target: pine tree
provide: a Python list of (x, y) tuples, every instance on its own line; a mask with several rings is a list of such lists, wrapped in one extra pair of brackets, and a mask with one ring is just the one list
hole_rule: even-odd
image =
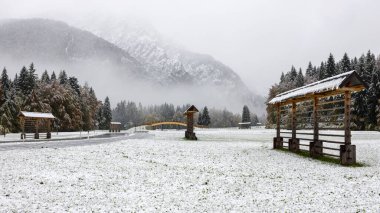
[(302, 71), (302, 69), (300, 68), (296, 78), (295, 81), (295, 85), (296, 87), (300, 87), (304, 86), (304, 77)]
[(75, 77), (69, 77), (68, 81), (69, 83), (69, 84), (74, 91), (79, 95), (80, 95), (80, 87), (78, 81), (79, 80)]
[(62, 70), (59, 74), (59, 75), (58, 79), (60, 84), (66, 84), (68, 82), (68, 78), (66, 73), (65, 70)]
[(242, 117), (242, 121), (243, 123), (247, 122), (251, 122), (250, 113), (248, 106), (244, 105), (243, 110)]
[(330, 53), (329, 57), (327, 62), (326, 69), (325, 73), (323, 77), (326, 78), (331, 77), (337, 74), (336, 69), (335, 61), (333, 55)]
[(340, 63), (341, 64), (340, 68), (340, 72), (338, 73), (342, 73), (347, 72), (351, 70), (352, 70), (351, 65), (350, 59), (349, 58), (347, 54), (348, 53), (345, 53)]
[(47, 70), (45, 70), (41, 77), (41, 80), (42, 82), (47, 84), (50, 83), (50, 78), (48, 73)]
[(280, 78), (280, 83), (283, 83), (285, 80), (285, 76), (283, 71)]
[(323, 80), (327, 74), (326, 73), (326, 66), (324, 62), (321, 62), (321, 65), (320, 65), (318, 73), (319, 73), (319, 77), (318, 80)]
[(20, 72), (20, 74), (17, 80), (17, 87), (21, 92), (24, 95), (28, 95), (30, 91), (29, 88), (28, 83), (28, 79), (29, 77), (28, 72), (25, 66), (23, 66)]
[(102, 119), (103, 123), (102, 125), (103, 129), (108, 129), (111, 121), (112, 121), (112, 114), (110, 102), (108, 95), (105, 99), (103, 106), (102, 113), (103, 121)]
[(291, 82), (294, 82), (297, 76), (297, 72), (295, 67), (293, 66), (292, 66), (290, 71), (289, 76)]
[(199, 112), (198, 115), (198, 119), (197, 124), (199, 125), (203, 125), (203, 117), (201, 112)]
[(202, 117), (202, 125), (208, 126), (209, 124), (210, 126), (211, 121), (208, 110), (207, 106), (205, 106), (203, 110)]
[(35, 64), (31, 63), (28, 70), (27, 85), (29, 91), (33, 91), (31, 90), (35, 89), (37, 82), (38, 77), (37, 76), (35, 73), (36, 71), (34, 67), (34, 65)]
[(374, 127), (377, 126), (377, 118), (376, 111), (378, 107), (378, 99), (377, 94), (379, 89), (377, 88), (379, 80), (376, 72), (372, 76), (371, 80), (371, 84), (369, 86), (367, 98), (366, 103), (367, 101), (368, 111), (368, 124), (370, 125), (370, 129), (374, 131)]
[(4, 67), (2, 72), (1, 79), (2, 91), (3, 89), (4, 96), (6, 96), (6, 92), (10, 89), (10, 82), (7, 72), (6, 68)]
[(53, 82), (57, 80), (55, 72), (53, 71), (51, 75), (50, 80)]

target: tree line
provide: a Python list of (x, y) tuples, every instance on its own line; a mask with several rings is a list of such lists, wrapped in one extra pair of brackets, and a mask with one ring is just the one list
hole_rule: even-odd
[(8, 76), (8, 70), (4, 67), (1, 75), (0, 90), (0, 111), (1, 115), (0, 122), (0, 129), (2, 133), (13, 132), (19, 132), (21, 127), (18, 117), (21, 111), (42, 112), (51, 112), (56, 118), (53, 123), (53, 129), (59, 131), (68, 131), (91, 130), (96, 128), (107, 129), (112, 118), (108, 96), (104, 103), (98, 100), (92, 87), (87, 84), (80, 85), (77, 78), (73, 76), (68, 77), (65, 70), (60, 71), (57, 77), (54, 71), (50, 74), (45, 70), (39, 79), (33, 63), (27, 68), (23, 66), (19, 73), (16, 74), (13, 80)]
[[(134, 101), (120, 101), (112, 111), (112, 117), (114, 121), (121, 122), (126, 129), (137, 126), (164, 121), (169, 121), (186, 122), (186, 118), (183, 114), (190, 106), (190, 104), (176, 106), (166, 103), (158, 105), (152, 105), (144, 106), (140, 103), (136, 104)], [(226, 109), (221, 110), (213, 108), (209, 109), (206, 105), (197, 113), (195, 118), (198, 125), (207, 126), (212, 128), (231, 127), (237, 127), (238, 123), (242, 121), (242, 116), (239, 114), (231, 112)], [(252, 113), (253, 120), (256, 124), (259, 122), (256, 115)]]
[[(296, 69), (293, 65), (287, 73), (282, 72), (279, 83), (277, 83), (270, 88), (267, 100), (267, 103), (278, 94), (299, 87), (330, 77), (349, 71), (354, 70), (358, 73), (369, 88), (352, 95), (353, 102), (352, 111), (352, 128), (359, 130), (370, 130), (379, 129), (380, 121), (380, 56), (376, 57), (370, 50), (365, 54), (363, 54), (359, 57), (350, 58), (346, 52), (341, 59), (336, 62), (334, 57), (331, 53), (326, 61), (322, 61), (317, 67), (310, 62), (309, 62), (304, 74), (302, 68)], [(270, 126), (274, 124), (275, 120), (273, 112), (273, 106), (269, 105), (267, 107), (267, 126)]]

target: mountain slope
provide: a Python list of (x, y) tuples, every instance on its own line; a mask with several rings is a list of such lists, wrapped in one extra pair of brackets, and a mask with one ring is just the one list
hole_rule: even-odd
[(138, 101), (148, 104), (167, 102), (178, 104), (191, 103), (196, 105), (230, 109), (239, 112), (244, 104), (259, 110), (263, 109), (260, 97), (254, 96), (247, 88), (236, 73), (226, 66), (209, 56), (190, 52), (162, 39), (155, 31), (147, 31), (139, 27), (134, 27), (116, 22), (99, 22), (95, 20), (90, 24), (81, 26), (81, 29), (70, 26), (62, 22), (43, 19), (25, 19), (21, 20), (8, 20), (0, 22), (0, 66), (7, 66), (9, 71), (15, 73), (24, 65), (34, 62), (41, 73), (44, 69), (55, 70), (65, 69), (83, 81), (88, 81), (95, 89), (100, 97), (110, 96), (113, 102), (124, 99)]
[(192, 84), (198, 86), (211, 86), (220, 92), (228, 100), (237, 102), (228, 104), (240, 110), (242, 104), (246, 104), (262, 113), (263, 98), (252, 93), (233, 70), (210, 56), (191, 52), (167, 40), (152, 28), (140, 23), (137, 24), (132, 21), (103, 18), (99, 18), (91, 18), (91, 22), (85, 20), (75, 24), (111, 42), (125, 50), (132, 56), (136, 58), (149, 72), (156, 81), (163, 85), (169, 85), (192, 81)]

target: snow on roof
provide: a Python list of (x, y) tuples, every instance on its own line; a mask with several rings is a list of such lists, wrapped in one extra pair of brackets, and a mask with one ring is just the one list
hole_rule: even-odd
[(109, 122), (112, 124), (117, 124), (121, 125), (121, 122)]
[(268, 104), (273, 104), (282, 102), (292, 98), (295, 98), (309, 94), (315, 94), (335, 90), (345, 86), (345, 80), (353, 75), (355, 75), (357, 79), (356, 84), (357, 85), (362, 84), (360, 85), (364, 85), (360, 78), (354, 70), (352, 71), (346, 72), (341, 74), (312, 83), (283, 93), (279, 94), (274, 98), (270, 101), (269, 100)]
[(184, 113), (184, 114), (191, 113), (199, 112), (199, 110), (193, 105), (191, 105)]
[(49, 113), (35, 112), (31, 112), (21, 111), (21, 115), (26, 117), (37, 118), (49, 118), (54, 119), (55, 117), (51, 114), (53, 113)]

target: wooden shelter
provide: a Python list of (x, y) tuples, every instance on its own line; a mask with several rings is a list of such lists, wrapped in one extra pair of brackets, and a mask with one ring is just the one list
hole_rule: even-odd
[[(350, 71), (301, 87), (280, 94), (267, 103), (275, 108), (274, 112), (276, 121), (276, 136), (273, 141), (273, 149), (280, 149), (286, 147), (291, 151), (296, 152), (302, 150), (302, 147), (308, 147), (311, 157), (327, 156), (340, 158), (341, 164), (347, 165), (356, 163), (356, 146), (351, 144), (351, 131), (350, 127), (351, 111), (351, 93), (358, 92), (368, 87), (355, 71)], [(331, 130), (344, 131), (339, 134)], [(309, 144), (301, 143), (305, 141), (310, 142)], [(313, 132), (307, 132), (308, 128)], [(334, 154), (337, 150), (340, 154)], [(283, 139), (289, 139), (287, 142)]]
[(51, 138), (51, 120), (55, 119), (55, 118), (51, 113), (31, 112), (21, 111), (19, 115), (22, 133), (21, 134), (21, 139), (25, 139), (29, 137), (31, 138), (38, 139), (40, 138), (40, 134), (46, 134), (46, 138), (49, 139)]
[(122, 124), (119, 122), (110, 122), (110, 127), (109, 132), (120, 132), (122, 128)]
[(187, 118), (187, 129), (185, 133), (185, 138), (191, 140), (197, 140), (197, 138), (194, 132), (194, 114), (200, 111), (193, 105), (192, 104), (184, 113), (184, 114)]

